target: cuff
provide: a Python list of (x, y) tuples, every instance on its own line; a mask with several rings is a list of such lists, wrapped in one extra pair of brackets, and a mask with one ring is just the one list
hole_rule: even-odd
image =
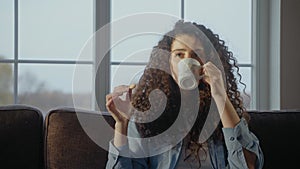
[(128, 143), (124, 145), (117, 147), (113, 144), (113, 140), (112, 139), (109, 143), (109, 152), (114, 155), (117, 156), (128, 156), (129, 152), (129, 148)]
[[(223, 134), (224, 134), (225, 142), (226, 145), (228, 150), (236, 150), (242, 147), (246, 147), (244, 148), (250, 147), (253, 142), (253, 138), (248, 128), (248, 126), (247, 121), (243, 118), (241, 118), (240, 122), (233, 128), (222, 128)], [(237, 144), (238, 143), (240, 144)]]
[(127, 153), (124, 155), (128, 155), (128, 149), (129, 151), (128, 144), (122, 145), (124, 146), (117, 147), (113, 144), (113, 140), (112, 139), (109, 143), (109, 149), (108, 160), (106, 165), (106, 169), (119, 168), (123, 168), (119, 166), (129, 166), (130, 160), (126, 160), (126, 157), (122, 158), (122, 154)]

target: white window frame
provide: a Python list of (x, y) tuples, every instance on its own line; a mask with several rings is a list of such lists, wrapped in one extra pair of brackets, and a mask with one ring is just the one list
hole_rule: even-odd
[[(270, 2), (269, 0), (252, 0), (252, 45), (251, 56), (252, 56), (250, 64), (239, 64), (239, 67), (247, 67), (251, 68), (252, 73), (251, 81), (252, 85), (251, 92), (251, 109), (266, 109), (270, 108), (270, 93), (274, 95), (274, 91), (270, 92), (269, 87), (271, 85), (269, 75), (269, 67), (264, 65), (270, 61), (267, 51), (270, 51), (269, 44), (272, 41), (269, 41), (270, 36), (266, 37), (261, 36), (261, 34), (264, 34), (264, 31), (268, 31), (269, 27), (269, 23), (268, 18), (264, 18), (266, 11), (269, 17), (269, 12), (265, 10), (269, 4), (273, 4), (274, 8), (271, 12), (277, 13), (281, 13), (276, 10), (280, 2), (274, 3)], [(106, 60), (102, 60), (102, 66), (99, 68), (101, 73), (97, 75), (96, 82), (96, 93), (99, 94), (97, 98), (98, 99), (98, 103), (101, 108), (105, 109), (105, 103), (100, 101), (101, 100), (105, 100), (105, 95), (110, 92), (110, 65), (119, 65), (119, 62), (110, 62), (110, 56), (104, 59)], [(110, 23), (110, 15), (111, 5), (109, 1), (105, 0), (100, 2), (96, 6), (96, 23), (99, 22), (96, 27), (98, 29), (106, 23)], [(184, 4), (185, 0), (181, 0), (181, 18), (184, 18)], [(128, 65), (142, 65), (145, 63), (121, 63)], [(278, 60), (274, 59), (276, 60), (271, 60), (278, 64)], [(275, 106), (277, 104), (275, 99), (273, 100)], [(262, 71), (266, 73), (264, 74), (258, 73)], [(262, 47), (261, 44), (266, 44), (266, 46)], [(274, 31), (274, 35), (279, 32)], [(257, 57), (259, 56), (266, 56), (264, 57)], [(272, 81), (277, 79), (275, 77)], [(96, 62), (97, 66), (99, 64)]]
[[(240, 64), (239, 67), (251, 67), (252, 71), (252, 84), (251, 95), (252, 109), (280, 109), (280, 27), (280, 14), (281, 0), (252, 0), (252, 54), (252, 60), (251, 64)], [(14, 65), (14, 84), (13, 88), (14, 92), (14, 104), (18, 104), (18, 67), (20, 63), (53, 64), (92, 64), (99, 69), (94, 69), (95, 84), (94, 89), (98, 106), (95, 106), (96, 110), (99, 106), (101, 110), (105, 110), (105, 96), (110, 90), (110, 68), (111, 64), (116, 65), (120, 63), (112, 63), (110, 60), (110, 53), (107, 53), (105, 58), (102, 60), (97, 57), (102, 48), (109, 47), (110, 43), (108, 36), (108, 41), (102, 42), (96, 42), (98, 48), (96, 48), (94, 61), (76, 61), (62, 60), (58, 61), (52, 60), (37, 60), (19, 59), (19, 49), (18, 20), (19, 0), (14, 0), (14, 59), (1, 59), (0, 63), (10, 63)], [(111, 4), (110, 0), (101, 0), (103, 1), (94, 0), (94, 20), (95, 30), (97, 30), (111, 21)], [(184, 18), (184, 0), (181, 0), (181, 17)], [(110, 35), (109, 31), (106, 35)], [(99, 67), (100, 61), (101, 60), (101, 64)]]
[[(87, 61), (67, 60), (53, 60), (25, 59), (20, 59), (19, 56), (19, 0), (14, 0), (13, 4), (14, 16), (14, 27), (14, 46), (13, 44), (14, 50), (14, 54), (12, 59), (2, 59), (1, 58), (0, 63), (8, 63), (13, 64), (13, 80), (14, 78), (13, 87), (13, 95), (14, 101), (13, 99), (13, 104), (19, 104), (18, 97), (18, 96), (19, 90), (18, 92), (19, 81), (18, 77), (19, 73), (19, 64), (46, 64), (50, 65), (52, 64), (73, 65), (78, 65), (76, 64), (85, 65), (94, 65), (94, 61)], [(95, 11), (95, 7), (93, 10)], [(94, 28), (93, 33), (95, 30)], [(94, 0), (94, 4), (95, 2), (95, 0)]]
[(280, 110), (280, 18), (281, 0), (252, 0), (253, 5), (252, 34), (252, 58), (254, 65), (252, 76), (252, 83), (254, 95), (252, 100), (254, 105), (254, 109), (261, 110)]

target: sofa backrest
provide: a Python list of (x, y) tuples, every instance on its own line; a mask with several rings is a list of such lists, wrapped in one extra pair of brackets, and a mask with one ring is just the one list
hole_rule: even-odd
[[(107, 159), (107, 151), (95, 143), (86, 132), (83, 125), (88, 125), (95, 128), (96, 136), (100, 117), (104, 117), (105, 121), (113, 128), (115, 123), (113, 119), (110, 115), (87, 111), (80, 110), (76, 110), (72, 108), (59, 108), (51, 110), (46, 116), (44, 122), (42, 114), (39, 110), (33, 107), (22, 105), (14, 105), (8, 106), (0, 107), (0, 168), (26, 168), (35, 169), (39, 168), (54, 169), (80, 169), (84, 168), (91, 169), (104, 169)], [(250, 130), (259, 138), (261, 147), (265, 157), (264, 169), (294, 168), (298, 163), (298, 154), (300, 151), (300, 139), (296, 136), (300, 131), (300, 110), (286, 111), (283, 110), (279, 111), (249, 111), (251, 119), (249, 125)], [(96, 139), (102, 139), (104, 136), (100, 133), (107, 133), (100, 128), (99, 134)], [(78, 116), (87, 123), (83, 124), (78, 120)]]
[(298, 166), (299, 159), (300, 145), (300, 138), (297, 136), (300, 132), (300, 110), (283, 110), (279, 111), (253, 111), (249, 112), (251, 117), (249, 127), (252, 132), (259, 138), (261, 147), (264, 154), (265, 161), (264, 166), (265, 169), (281, 169), (296, 168), (293, 166)]
[(107, 123), (114, 127), (114, 119), (107, 115), (102, 115), (93, 112), (89, 112), (80, 110), (76, 110), (72, 108), (61, 108), (52, 110), (46, 115), (45, 126), (45, 145), (44, 149), (45, 159), (45, 169), (100, 169), (105, 168), (106, 163), (107, 159), (107, 152), (101, 147), (96, 144), (85, 131), (81, 125), (85, 125), (78, 120), (78, 116), (79, 117), (88, 124), (90, 128), (96, 132), (95, 134), (97, 138), (95, 139), (102, 139), (105, 131), (96, 131), (100, 128), (96, 125), (100, 123), (99, 122), (100, 116), (104, 117)]
[(0, 109), (0, 168), (11, 169), (17, 168), (32, 169), (41, 169), (43, 166), (43, 117), (41, 112), (37, 109), (33, 107), (25, 105), (12, 105), (8, 106), (1, 106)]
[[(66, 168), (74, 169), (79, 168), (99, 169), (104, 168), (107, 160), (107, 152), (94, 143), (82, 129), (76, 115), (76, 111), (71, 109), (59, 109), (57, 110), (53, 110), (48, 116), (46, 122), (46, 141), (47, 165), (47, 169)], [(297, 154), (300, 149), (300, 139), (298, 139), (296, 135), (300, 132), (300, 111), (248, 111), (251, 118), (249, 125), (250, 130), (259, 138), (261, 147), (264, 153), (265, 161), (264, 169), (289, 168), (297, 164)], [(92, 122), (90, 123), (96, 123), (98, 122), (92, 119), (99, 119), (96, 114), (85, 112), (86, 113), (81, 112), (81, 117), (86, 116), (87, 120)], [(114, 121), (110, 115), (104, 115), (108, 123), (113, 127)]]

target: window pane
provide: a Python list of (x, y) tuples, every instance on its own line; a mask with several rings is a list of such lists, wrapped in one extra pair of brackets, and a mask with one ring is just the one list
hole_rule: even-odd
[(145, 35), (135, 36), (128, 38), (118, 44), (112, 48), (112, 61), (125, 62), (148, 62), (153, 46), (155, 46), (158, 42), (161, 36), (156, 35), (152, 35), (148, 34), (150, 35)]
[(181, 1), (179, 0), (163, 0), (165, 1), (159, 0), (153, 0), (149, 1), (141, 0), (132, 0), (128, 1), (120, 0), (111, 0), (111, 12), (112, 20), (113, 20), (136, 13), (155, 12), (166, 13), (171, 15), (180, 16), (181, 8)]
[[(69, 59), (73, 60), (76, 59), (85, 43), (93, 33), (93, 0), (50, 0), (46, 1), (34, 0), (27, 0), (25, 1), (19, 1), (19, 21), (20, 29), (19, 27), (20, 37), (20, 58), (24, 59), (47, 59), (64, 60)], [(88, 59), (92, 61), (92, 58)]]
[[(145, 1), (137, 0), (129, 1), (131, 2), (120, 0), (113, 0), (111, 4), (111, 19), (113, 22), (111, 26), (111, 44), (112, 48), (111, 53), (111, 62), (122, 62), (126, 61), (133, 62), (147, 62), (152, 48), (155, 46), (162, 37), (162, 34), (164, 34), (172, 28), (177, 20), (180, 18), (181, 6), (181, 0), (167, 0), (163, 1), (159, 0)], [(150, 12), (158, 13), (169, 17), (155, 17), (153, 14), (153, 18), (149, 19), (140, 19), (142, 20), (130, 19), (135, 17), (132, 16), (137, 16), (137, 13), (148, 13)], [(148, 53), (142, 56), (135, 57), (131, 57), (132, 54), (141, 51), (145, 51), (146, 49)], [(121, 21), (125, 21), (123, 25), (117, 25)], [(126, 34), (127, 36), (122, 37), (123, 34)], [(149, 30), (144, 32), (143, 30)]]
[(14, 55), (13, 49), (13, 45), (14, 39), (13, 41), (14, 35), (13, 37), (14, 29), (14, 13), (13, 1), (11, 0), (1, 0), (0, 3), (0, 26), (1, 24), (0, 33), (0, 59), (6, 58), (5, 59), (13, 58), (13, 53)]
[(73, 73), (75, 69), (75, 65), (57, 65), (35, 64), (20, 64), (19, 69), (20, 73), (18, 78), (19, 80), (19, 95), (18, 97), (19, 103), (32, 105), (36, 106), (41, 109), (45, 113), (50, 109), (57, 106), (69, 106), (73, 107), (73, 94), (77, 98), (83, 98), (80, 106), (91, 109), (92, 87), (92, 65), (76, 65), (80, 70), (82, 80), (79, 89), (77, 86), (76, 91), (72, 92), (73, 86)]
[(195, 21), (206, 26), (211, 29), (214, 33), (219, 34), (222, 39), (225, 40), (225, 44), (229, 47), (229, 50), (233, 52), (239, 63), (251, 63), (251, 16), (252, 18), (251, 6), (252, 0), (228, 0), (224, 1), (214, 0), (186, 0), (185, 3), (185, 17), (189, 20)]
[(128, 85), (133, 83), (136, 84), (140, 78), (144, 70), (145, 66), (136, 66), (118, 65), (112, 65), (111, 68), (111, 83), (110, 90), (113, 91), (114, 87), (121, 85)]
[[(239, 71), (242, 77), (241, 82), (245, 83), (246, 87), (246, 88), (241, 84), (239, 83), (238, 87), (244, 100), (244, 104), (247, 109), (252, 108), (253, 108), (252, 101), (251, 90), (252, 92), (252, 68), (250, 67), (240, 67), (240, 69)], [(245, 93), (244, 93), (243, 89), (244, 90), (245, 88)], [(238, 76), (237, 79), (239, 80)]]
[(13, 64), (0, 63), (0, 106), (9, 104), (13, 104), (13, 68)]

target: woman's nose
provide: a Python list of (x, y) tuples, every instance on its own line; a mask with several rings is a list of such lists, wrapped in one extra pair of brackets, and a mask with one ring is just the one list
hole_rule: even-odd
[(190, 53), (188, 51), (187, 54), (186, 53), (185, 58), (191, 58), (192, 57)]

